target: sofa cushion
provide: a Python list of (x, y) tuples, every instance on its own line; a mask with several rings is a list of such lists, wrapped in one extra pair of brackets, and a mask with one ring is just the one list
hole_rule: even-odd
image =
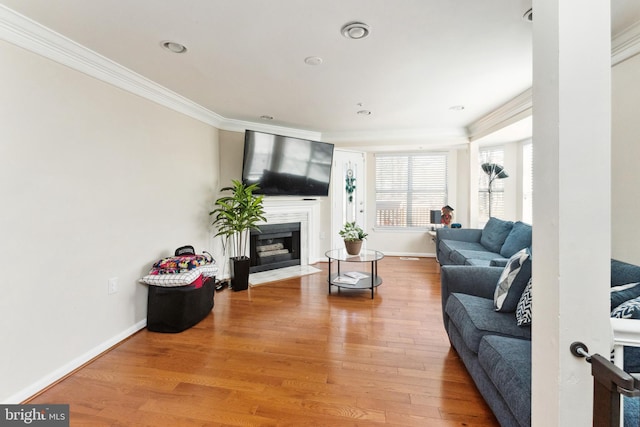
[(446, 239), (444, 240), (440, 240), (439, 245), (440, 251), (446, 256), (450, 256), (452, 251), (461, 250), (487, 251), (479, 242), (473, 242), (454, 240), (450, 240)]
[[(496, 261), (500, 263), (502, 259), (497, 259), (499, 260), (494, 259), (490, 260), (474, 258), (468, 258), (465, 265), (474, 266), (495, 267), (496, 265)], [(505, 264), (507, 260), (508, 259), (504, 259)]]
[(453, 293), (448, 298), (445, 310), (451, 321), (456, 327), (460, 333), (465, 343), (474, 353), (478, 352), (480, 341), (483, 336), (490, 334), (506, 336), (512, 336), (527, 339), (531, 339), (531, 331), (530, 327), (519, 327), (515, 321), (515, 317), (513, 313), (503, 313), (494, 311), (493, 300), (460, 293)]
[(514, 416), (522, 426), (531, 426), (531, 342), (526, 340), (495, 336), (484, 336), (480, 343), (478, 356), (480, 364), (503, 398)]
[(617, 307), (621, 304), (627, 301), (635, 298), (640, 297), (640, 283), (631, 283), (625, 285), (615, 286), (610, 289), (611, 295), (611, 310)]
[(498, 281), (494, 295), (495, 310), (505, 312), (514, 312), (522, 294), (531, 276), (531, 263), (529, 251), (525, 248), (515, 254), (510, 258), (501, 275)]
[(640, 282), (640, 266), (633, 265), (625, 262), (612, 259), (611, 262), (611, 286), (617, 286), (636, 282)]
[(518, 326), (530, 325), (532, 321), (532, 296), (531, 292), (532, 284), (532, 279), (530, 278), (523, 292), (516, 308), (516, 318)]
[(491, 217), (482, 231), (480, 242), (487, 250), (499, 254), (505, 240), (513, 227), (513, 222), (509, 221), (506, 221)]
[(532, 229), (531, 225), (518, 221), (513, 224), (512, 228), (507, 236), (501, 248), (500, 253), (504, 258), (509, 258), (521, 249), (531, 246), (532, 242)]
[(466, 261), (473, 260), (478, 260), (487, 261), (481, 265), (488, 265), (493, 259), (501, 257), (500, 255), (495, 253), (484, 250), (482, 251), (474, 250), (456, 249), (450, 253), (449, 257), (455, 264), (462, 265), (473, 265)]

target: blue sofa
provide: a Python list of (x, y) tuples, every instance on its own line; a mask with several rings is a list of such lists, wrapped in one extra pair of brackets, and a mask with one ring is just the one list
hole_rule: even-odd
[[(515, 313), (495, 312), (493, 298), (495, 289), (503, 267), (490, 267), (446, 265), (441, 267), (442, 312), (444, 324), (452, 346), (460, 356), (480, 392), (494, 413), (502, 427), (526, 427), (531, 425), (531, 326), (517, 326)], [(612, 259), (611, 270), (611, 287), (640, 281), (640, 267), (618, 261)], [(640, 356), (638, 348), (625, 348), (624, 368), (628, 372), (640, 372)], [(639, 397), (625, 403), (625, 425), (640, 425), (638, 403)]]
[(463, 229), (441, 228), (436, 230), (436, 242), (437, 260), (442, 265), (500, 266), (504, 266), (509, 258), (520, 250), (531, 246), (532, 236), (532, 229), (530, 225), (519, 221), (517, 222), (505, 221), (497, 218), (491, 217), (483, 229)]

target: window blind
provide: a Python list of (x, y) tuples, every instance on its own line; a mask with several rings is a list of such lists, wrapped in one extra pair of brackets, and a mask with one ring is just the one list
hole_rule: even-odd
[(382, 153), (376, 155), (376, 227), (412, 228), (417, 227), (428, 227), (430, 223), (430, 210), (439, 210), (447, 204), (447, 153), (388, 154)]

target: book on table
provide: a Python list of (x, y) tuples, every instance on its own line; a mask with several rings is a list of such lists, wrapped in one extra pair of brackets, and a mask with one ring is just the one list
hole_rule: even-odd
[(352, 272), (345, 272), (344, 275), (358, 280), (368, 277), (369, 277), (369, 275), (364, 273), (354, 271)]
[(333, 283), (340, 284), (345, 284), (354, 285), (358, 283), (361, 279), (369, 277), (369, 275), (363, 273), (357, 272), (344, 272), (343, 274), (339, 275), (334, 278)]

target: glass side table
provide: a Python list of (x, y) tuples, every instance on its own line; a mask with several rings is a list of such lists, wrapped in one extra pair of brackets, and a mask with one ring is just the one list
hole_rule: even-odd
[[(349, 255), (344, 248), (330, 250), (325, 253), (328, 259), (328, 293), (331, 294), (331, 287), (336, 286), (339, 292), (342, 288), (355, 289), (370, 289), (372, 300), (374, 297), (374, 291), (376, 287), (382, 284), (382, 279), (378, 274), (377, 262), (383, 258), (384, 254), (380, 251), (368, 249), (362, 249), (359, 255)], [(369, 271), (357, 271), (350, 270), (351, 265), (347, 267), (342, 263), (370, 263)], [(335, 261), (337, 268), (337, 272), (332, 271), (332, 265)], [(353, 269), (362, 268), (356, 264)]]

